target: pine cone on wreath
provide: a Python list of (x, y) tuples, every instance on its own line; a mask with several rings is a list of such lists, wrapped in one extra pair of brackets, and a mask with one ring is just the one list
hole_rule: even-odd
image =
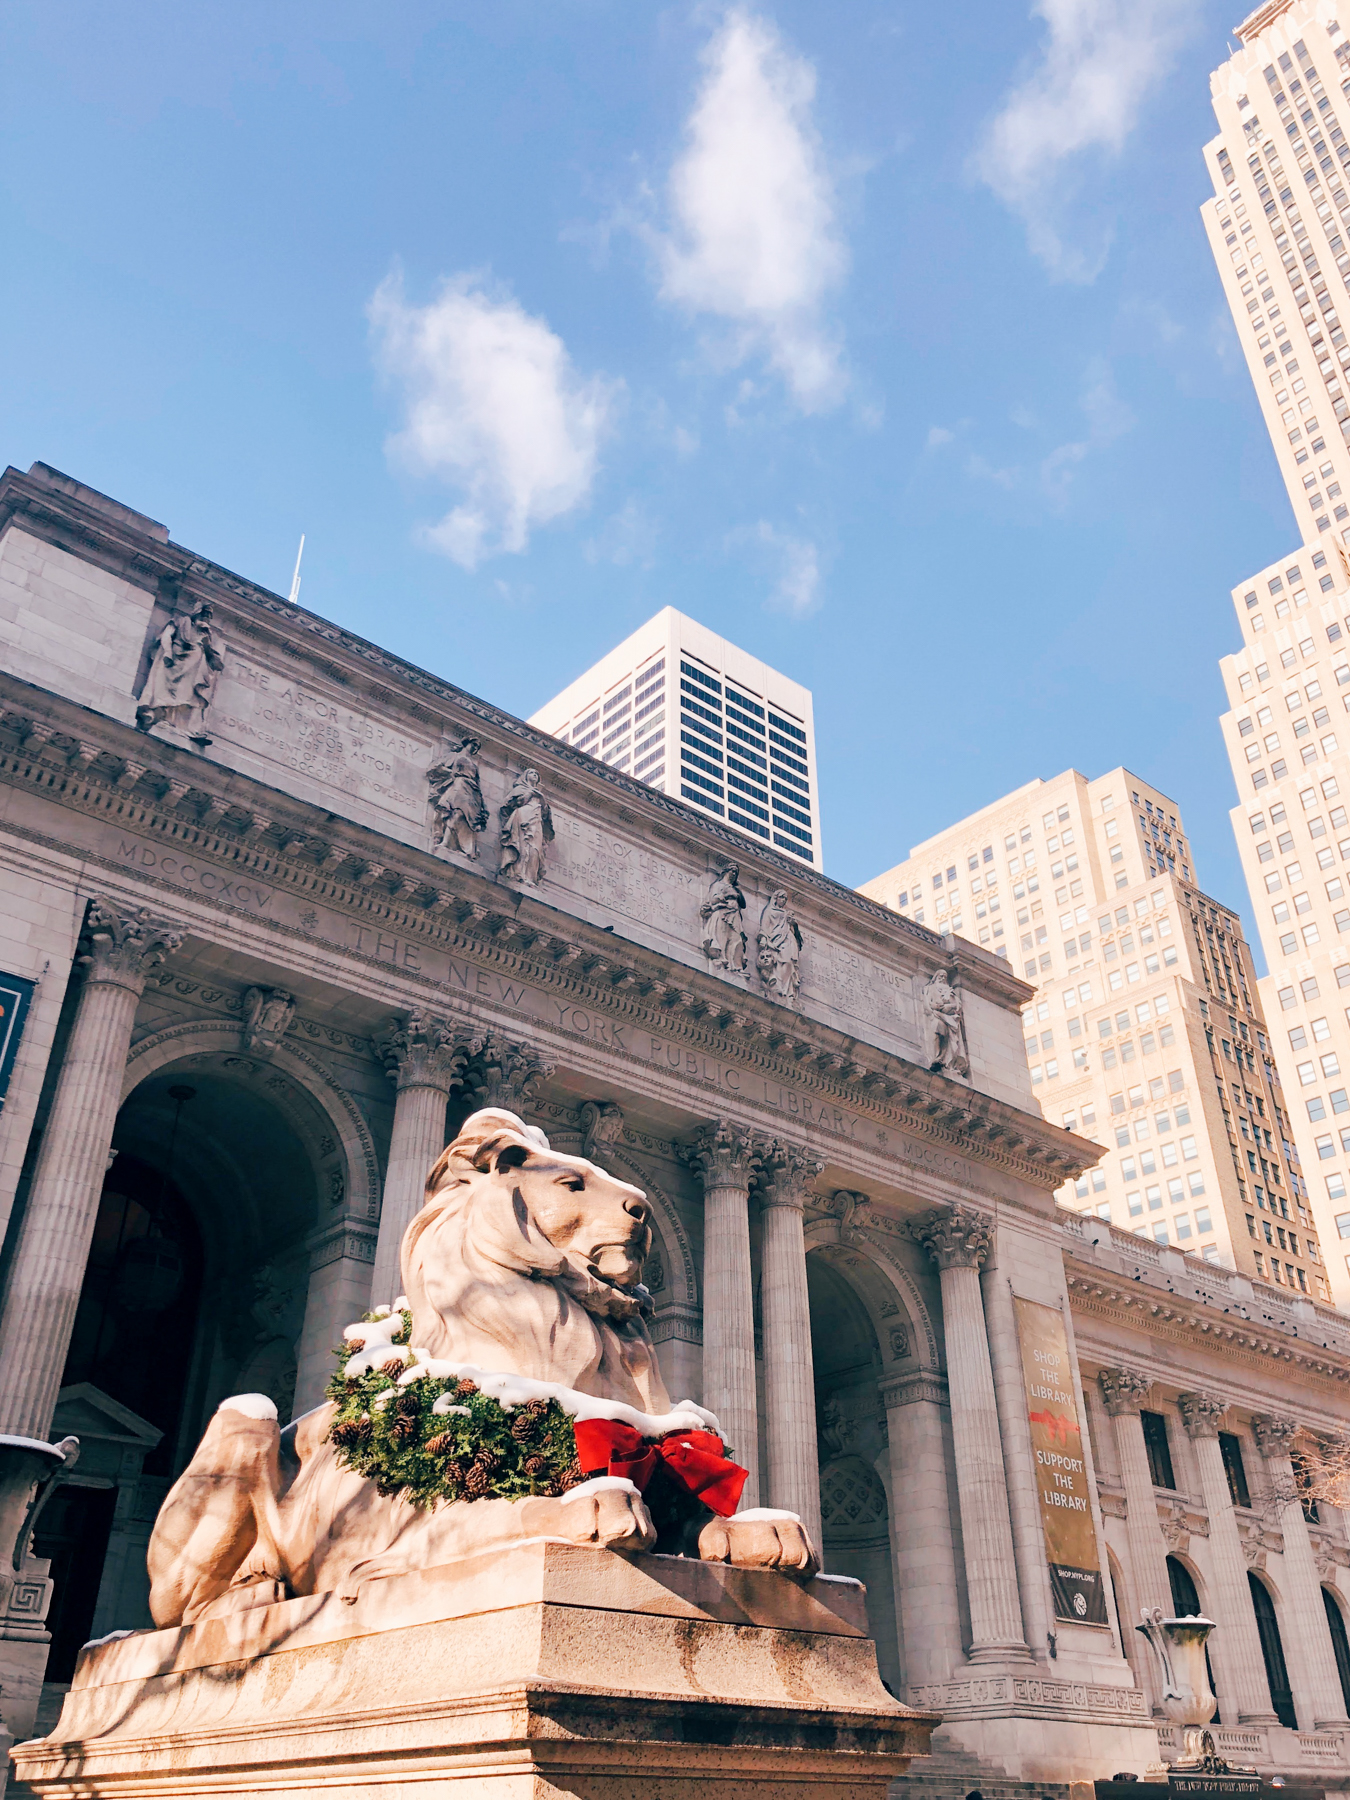
[(524, 1460), (523, 1469), (526, 1474), (536, 1478), (546, 1472), (548, 1466), (544, 1457), (537, 1455), (533, 1455)]
[(416, 1435), (417, 1428), (415, 1419), (404, 1415), (396, 1416), (392, 1424), (390, 1434), (395, 1443), (401, 1446), (407, 1446)]
[(452, 1440), (449, 1432), (440, 1432), (428, 1439), (424, 1447), (428, 1455), (439, 1456), (445, 1453), (451, 1445)]
[(535, 1424), (535, 1418), (528, 1415), (522, 1411), (518, 1411), (513, 1417), (509, 1428), (512, 1439), (518, 1444), (523, 1444), (529, 1441), (534, 1434)]
[(490, 1483), (488, 1473), (479, 1462), (475, 1462), (468, 1471), (464, 1480), (464, 1492), (469, 1499), (478, 1499), (486, 1496)]
[(381, 1372), (390, 1377), (395, 1378), (402, 1373), (407, 1364), (403, 1356), (391, 1358), (381, 1365)]
[(463, 1377), (458, 1380), (456, 1392), (460, 1399), (465, 1399), (480, 1391), (478, 1385), (467, 1377)]

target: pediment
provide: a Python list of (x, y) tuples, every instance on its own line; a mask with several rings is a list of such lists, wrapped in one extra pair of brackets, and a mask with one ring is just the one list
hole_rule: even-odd
[(96, 1439), (137, 1446), (148, 1452), (160, 1442), (163, 1432), (92, 1384), (85, 1382), (62, 1388), (58, 1396), (51, 1436), (54, 1440), (66, 1435), (74, 1435), (83, 1441)]

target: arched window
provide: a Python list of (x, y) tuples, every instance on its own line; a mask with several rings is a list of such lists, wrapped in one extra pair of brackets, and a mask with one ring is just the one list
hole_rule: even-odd
[[(1174, 1613), (1180, 1617), (1200, 1615), (1202, 1611), (1197, 1590), (1189, 1570), (1176, 1556), (1168, 1555), (1166, 1561)], [(1218, 1689), (1211, 1663), (1208, 1646), (1205, 1649), (1206, 1672), (1211, 1690), (1218, 1699)], [(1211, 1723), (1217, 1726), (1221, 1721), (1221, 1708), (1217, 1706)]]
[(1323, 1586), (1322, 1595), (1334, 1651), (1344, 1704), (1350, 1713), (1350, 1640), (1339, 1603), (1329, 1590)]
[(1248, 1571), (1248, 1581), (1261, 1644), (1272, 1706), (1281, 1724), (1296, 1731), (1297, 1722), (1274, 1604), (1268, 1590), (1255, 1574)]

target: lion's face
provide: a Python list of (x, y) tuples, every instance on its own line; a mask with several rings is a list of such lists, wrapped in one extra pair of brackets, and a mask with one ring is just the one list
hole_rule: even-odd
[(496, 1160), (494, 1176), (512, 1184), (512, 1204), (518, 1211), (522, 1205), (538, 1232), (558, 1249), (593, 1269), (604, 1281), (628, 1289), (637, 1283), (651, 1244), (650, 1210), (640, 1189), (620, 1181), (586, 1159), (550, 1150), (546, 1152), (510, 1145)]

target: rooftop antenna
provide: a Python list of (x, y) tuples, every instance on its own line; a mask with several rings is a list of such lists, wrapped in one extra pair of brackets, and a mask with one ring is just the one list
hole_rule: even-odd
[(301, 584), (300, 570), (306, 536), (303, 533), (300, 539), (294, 571), (288, 599), (291, 604), (297, 603)]

